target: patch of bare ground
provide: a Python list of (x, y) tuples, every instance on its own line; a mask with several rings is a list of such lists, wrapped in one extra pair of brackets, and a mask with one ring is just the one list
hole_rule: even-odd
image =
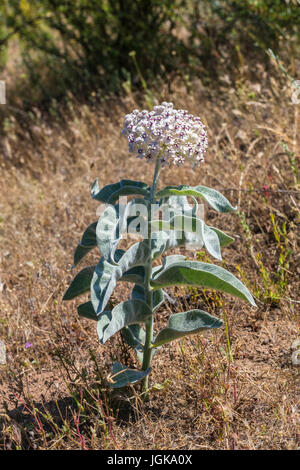
[[(257, 308), (251, 307), (236, 299), (205, 290), (169, 289), (168, 293), (177, 300), (175, 304), (166, 302), (156, 315), (156, 329), (165, 324), (170, 314), (194, 306), (206, 309), (224, 320), (225, 326), (216, 332), (190, 337), (163, 347), (153, 360), (152, 389), (148, 403), (142, 403), (139, 387), (111, 392), (104, 381), (115, 358), (129, 365), (136, 365), (133, 354), (118, 334), (102, 347), (98, 342), (95, 323), (77, 317), (78, 300), (63, 304), (62, 296), (74, 274), (71, 270), (73, 252), (86, 226), (97, 219), (97, 205), (89, 196), (91, 183), (98, 177), (100, 186), (124, 178), (151, 182), (153, 167), (128, 154), (126, 140), (119, 136), (124, 114), (141, 105), (142, 100), (132, 96), (102, 104), (95, 100), (88, 105), (82, 105), (73, 100), (67, 109), (58, 107), (52, 113), (51, 119), (35, 111), (28, 122), (6, 121), (10, 131), (1, 139), (0, 260), (0, 337), (6, 346), (6, 363), (0, 366), (0, 448), (79, 449), (295, 449), (299, 447), (298, 415), (299, 397), (299, 370), (291, 362), (292, 344), (299, 334), (299, 184), (297, 167), (299, 155), (299, 107), (291, 105), (290, 90), (277, 78), (271, 77), (262, 70), (259, 84), (253, 84), (242, 78), (234, 87), (225, 86), (217, 92), (207, 91), (200, 82), (195, 82), (191, 93), (177, 83), (173, 92), (162, 91), (158, 101), (167, 100), (202, 117), (208, 126), (209, 149), (205, 164), (196, 172), (188, 167), (164, 169), (160, 184), (202, 184), (221, 190), (238, 208), (238, 213), (219, 215), (206, 208), (205, 219), (235, 237), (235, 243), (223, 250), (223, 265), (247, 284), (257, 299)], [(112, 303), (128, 298), (129, 286), (121, 285), (115, 292)], [(191, 259), (210, 260), (205, 253), (180, 249)], [(98, 253), (90, 252), (86, 265), (97, 261)]]

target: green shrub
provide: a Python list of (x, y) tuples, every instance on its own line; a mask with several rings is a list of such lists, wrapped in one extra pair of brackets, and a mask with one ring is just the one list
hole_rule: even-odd
[(172, 0), (139, 0), (133, 1), (117, 0), (46, 0), (16, 1), (12, 0), (6, 11), (6, 24), (9, 29), (19, 33), (23, 57), (35, 82), (40, 72), (37, 64), (42, 60), (48, 69), (54, 72), (57, 91), (74, 88), (74, 83), (82, 94), (90, 87), (100, 87), (114, 91), (129, 77), (133, 84), (137, 79), (136, 65), (129, 55), (133, 50), (142, 75), (147, 79), (166, 74), (174, 67), (174, 58), (172, 54), (180, 44), (172, 32), (176, 13), (176, 3)]

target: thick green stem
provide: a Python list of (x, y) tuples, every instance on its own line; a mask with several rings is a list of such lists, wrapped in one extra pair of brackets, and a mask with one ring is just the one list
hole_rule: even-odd
[[(149, 368), (151, 362), (152, 350), (150, 347), (153, 340), (153, 315), (146, 321), (146, 335), (144, 347), (144, 351), (142, 369), (145, 370)], [(153, 299), (152, 294), (153, 292), (150, 283), (151, 278), (152, 274), (152, 258), (150, 257), (147, 268), (146, 268), (144, 289), (145, 289), (146, 302), (153, 311)], [(160, 169), (160, 160), (158, 157), (156, 163), (151, 190), (150, 197), (150, 203), (152, 204), (154, 201), (154, 196), (159, 177)], [(148, 397), (147, 396), (148, 384), (148, 376), (146, 376), (143, 382), (144, 398)], [(151, 225), (148, 223), (148, 238), (147, 243), (151, 251)], [(148, 222), (151, 220), (151, 209), (148, 213)]]
[[(154, 196), (159, 177), (161, 167), (160, 158), (158, 158), (156, 162), (155, 170), (154, 172), (153, 181), (150, 194), (151, 203), (154, 202)], [(149, 214), (149, 218), (150, 216), (152, 214)], [(150, 237), (149, 238), (150, 240)]]

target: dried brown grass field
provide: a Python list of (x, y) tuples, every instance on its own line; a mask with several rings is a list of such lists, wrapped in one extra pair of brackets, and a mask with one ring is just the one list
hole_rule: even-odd
[[(133, 353), (123, 342), (119, 334), (102, 347), (99, 343), (94, 322), (77, 317), (78, 301), (63, 303), (62, 296), (73, 275), (71, 271), (73, 251), (87, 225), (96, 220), (97, 204), (90, 199), (90, 186), (97, 176), (101, 186), (125, 178), (151, 182), (153, 168), (128, 154), (126, 140), (120, 134), (124, 114), (143, 105), (143, 97), (130, 94), (121, 99), (112, 98), (103, 104), (96, 99), (88, 104), (81, 104), (72, 97), (67, 107), (53, 106), (50, 116), (43, 115), (37, 110), (20, 121), (12, 117), (5, 122), (7, 132), (0, 143), (1, 183), (0, 216), (0, 339), (6, 343), (6, 364), (0, 365), (0, 449), (297, 449), (300, 445), (298, 424), (299, 388), (299, 370), (291, 363), (292, 343), (299, 335), (299, 178), (298, 174), (300, 114), (299, 106), (291, 104), (289, 87), (275, 71), (272, 78), (261, 68), (256, 84), (240, 77), (234, 88), (225, 83), (222, 89), (204, 88), (200, 81), (193, 83), (189, 92), (178, 82), (172, 92), (162, 89), (157, 101), (167, 100), (203, 118), (208, 127), (209, 147), (205, 165), (194, 171), (188, 167), (164, 169), (160, 184), (203, 184), (223, 191), (231, 202), (238, 205), (238, 213), (219, 215), (206, 207), (205, 218), (235, 237), (235, 242), (223, 251), (223, 265), (241, 279), (256, 297), (257, 309), (234, 298), (205, 290), (173, 289), (167, 291), (177, 299), (175, 306), (166, 302), (157, 313), (157, 327), (164, 324), (171, 313), (193, 306), (205, 309), (225, 320), (226, 326), (214, 332), (189, 337), (166, 346), (153, 360), (152, 387), (148, 403), (141, 402), (139, 386), (111, 392), (105, 382), (113, 359), (135, 366)], [(116, 290), (112, 302), (127, 298), (128, 288), (123, 284)], [(195, 253), (181, 249), (188, 257), (209, 260), (205, 252)], [(90, 261), (98, 259), (95, 251), (88, 255)]]

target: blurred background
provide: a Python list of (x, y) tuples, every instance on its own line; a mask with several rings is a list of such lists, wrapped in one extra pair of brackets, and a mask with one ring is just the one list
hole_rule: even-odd
[[(300, 0), (0, 0), (0, 102), (4, 82), (6, 86), (6, 104), (0, 104), (0, 345), (5, 343), (6, 363), (0, 363), (0, 449), (299, 449), (299, 371), (290, 359), (299, 346), (300, 240), (300, 186), (299, 179), (300, 131)], [(160, 185), (205, 185), (221, 191), (238, 210), (231, 214), (219, 214), (205, 207), (207, 224), (220, 228), (236, 240), (222, 251), (223, 260), (217, 263), (237, 276), (254, 295), (258, 308), (253, 308), (238, 300), (208, 289), (170, 288), (167, 293), (178, 302), (166, 302), (156, 313), (156, 328), (164, 327), (170, 314), (200, 307), (224, 320), (224, 327), (211, 334), (193, 336), (169, 344), (153, 361), (151, 401), (142, 405), (137, 388), (112, 394), (105, 381), (115, 360), (138, 369), (133, 353), (118, 334), (101, 347), (94, 323), (77, 316), (78, 300), (62, 303), (62, 297), (73, 276), (73, 253), (86, 227), (98, 219), (96, 203), (90, 199), (90, 187), (97, 177), (101, 187), (125, 178), (151, 183), (153, 167), (129, 154), (127, 140), (120, 135), (125, 115), (135, 109), (149, 108), (163, 101), (173, 102), (175, 107), (200, 117), (207, 127), (209, 145), (204, 164), (197, 168), (169, 166), (161, 172)], [(204, 250), (191, 251), (182, 247), (177, 251), (191, 259), (216, 263)], [(130, 287), (123, 282), (112, 298), (112, 306), (128, 298)], [(87, 254), (87, 264), (97, 265), (100, 254), (95, 250)]]
[(100, 91), (102, 96), (108, 93), (117, 93), (148, 86), (152, 89), (160, 89), (161, 82), (171, 84), (178, 76), (187, 84), (198, 76), (206, 85), (226, 74), (234, 80), (247, 70), (247, 74), (256, 76), (258, 62), (268, 64), (268, 49), (272, 49), (274, 53), (282, 52), (284, 60), (293, 68), (293, 61), (299, 42), (300, 17), (298, 0), (134, 0), (2, 0), (0, 7), (0, 78), (8, 80), (7, 91), (10, 103), (19, 105), (26, 109), (34, 105), (48, 105), (51, 100), (59, 100), (74, 93), (78, 99), (87, 99), (92, 91)]

